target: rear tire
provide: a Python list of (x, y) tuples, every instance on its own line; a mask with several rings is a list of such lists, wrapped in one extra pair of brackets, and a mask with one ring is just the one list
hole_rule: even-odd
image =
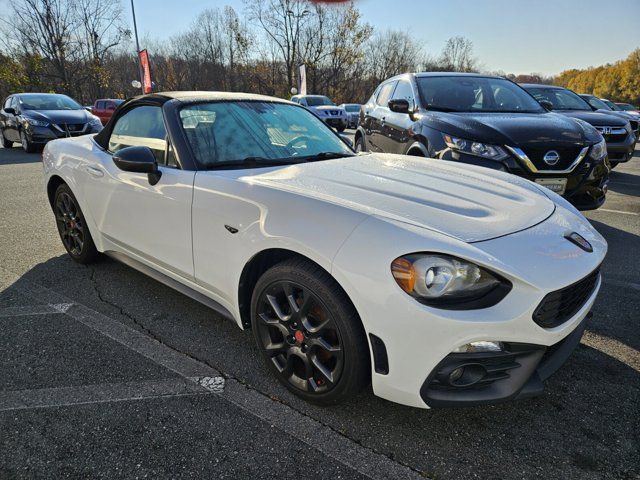
[(336, 404), (356, 394), (370, 382), (370, 362), (368, 345), (365, 333), (357, 313), (344, 291), (326, 271), (308, 260), (295, 258), (281, 262), (264, 273), (254, 288), (251, 304), (251, 316), (252, 330), (257, 344), (271, 371), (288, 390), (307, 401), (323, 405)]
[(83, 264), (88, 264), (93, 262), (99, 257), (99, 253), (96, 248), (82, 212), (76, 198), (70, 188), (65, 184), (61, 184), (57, 189), (54, 196), (53, 209), (60, 237), (64, 247), (71, 258), (78, 263)]
[(13, 147), (13, 142), (6, 139), (4, 133), (4, 131), (0, 131), (0, 135), (2, 138), (2, 147), (8, 149)]

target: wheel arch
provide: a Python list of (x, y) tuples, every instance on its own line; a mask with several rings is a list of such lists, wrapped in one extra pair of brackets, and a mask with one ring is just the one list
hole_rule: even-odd
[(59, 186), (63, 184), (68, 185), (70, 189), (72, 187), (60, 176), (54, 173), (49, 179), (47, 183), (47, 195), (50, 205), (53, 209), (54, 199), (55, 193)]
[(245, 265), (240, 276), (238, 287), (238, 309), (242, 326), (245, 329), (249, 329), (251, 325), (250, 311), (252, 294), (258, 279), (268, 270), (275, 265), (289, 259), (299, 259), (304, 260), (313, 264), (324, 271), (338, 286), (352, 305), (358, 316), (358, 320), (364, 329), (360, 316), (353, 302), (346, 291), (335, 277), (325, 268), (317, 262), (307, 256), (292, 250), (281, 248), (269, 248), (256, 253)]
[(407, 150), (407, 155), (413, 155), (418, 156), (429, 157), (429, 152), (423, 141), (418, 140), (411, 144)]

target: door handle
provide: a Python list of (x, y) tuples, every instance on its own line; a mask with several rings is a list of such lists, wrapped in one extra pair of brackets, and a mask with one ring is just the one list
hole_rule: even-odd
[(89, 174), (95, 177), (103, 177), (105, 172), (101, 169), (97, 167), (90, 166), (86, 166), (85, 169)]

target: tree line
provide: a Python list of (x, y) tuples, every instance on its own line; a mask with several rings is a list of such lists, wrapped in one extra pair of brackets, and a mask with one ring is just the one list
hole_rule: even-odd
[[(308, 92), (328, 95), (337, 102), (364, 102), (382, 80), (406, 71), (477, 71), (481, 68), (469, 39), (459, 36), (450, 38), (438, 54), (429, 53), (410, 33), (399, 30), (376, 30), (364, 20), (354, 2), (338, 6), (310, 2), (306, 0), (245, 0), (240, 12), (229, 6), (202, 10), (185, 30), (169, 38), (142, 38), (141, 47), (149, 51), (156, 90), (222, 90), (252, 92), (287, 98), (298, 82), (298, 65), (306, 64)], [(0, 26), (2, 33), (0, 48), (0, 96), (19, 91), (45, 91), (66, 93), (84, 103), (92, 103), (94, 99), (108, 97), (127, 98), (140, 92), (130, 84), (139, 77), (132, 32), (124, 15), (121, 0), (22, 0), (12, 3)], [(530, 75), (526, 80), (550, 83), (553, 79)]]
[[(331, 6), (300, 0), (245, 0), (242, 11), (230, 7), (206, 9), (199, 14), (185, 31), (166, 39), (142, 38), (141, 46), (150, 52), (153, 78), (157, 90), (233, 90), (287, 97), (298, 82), (298, 65), (305, 63), (309, 92), (327, 94), (337, 101), (365, 101), (381, 80), (402, 72), (426, 69), (472, 71), (478, 68), (471, 41), (462, 37), (451, 38), (439, 55), (429, 55), (410, 34), (397, 30), (378, 31), (362, 19), (356, 5)], [(3, 19), (0, 59), (0, 95), (19, 91), (48, 91), (66, 93), (85, 103), (101, 97), (128, 97), (139, 93), (130, 83), (139, 76), (131, 30), (124, 16), (120, 0), (22, 0), (11, 4), (9, 14)]]
[(590, 93), (602, 98), (607, 98), (614, 101), (620, 101), (640, 105), (640, 48), (633, 51), (626, 59), (614, 63), (586, 69), (572, 69), (561, 72), (554, 80), (555, 83), (580, 93)]

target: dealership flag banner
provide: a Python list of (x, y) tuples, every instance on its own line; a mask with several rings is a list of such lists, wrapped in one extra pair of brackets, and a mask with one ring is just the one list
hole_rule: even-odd
[(151, 93), (152, 89), (152, 84), (149, 59), (148, 53), (146, 49), (139, 52), (140, 61), (143, 75), (143, 93), (146, 94)]
[(306, 69), (304, 64), (299, 65), (299, 94), (301, 95), (305, 95), (307, 94), (306, 73)]

